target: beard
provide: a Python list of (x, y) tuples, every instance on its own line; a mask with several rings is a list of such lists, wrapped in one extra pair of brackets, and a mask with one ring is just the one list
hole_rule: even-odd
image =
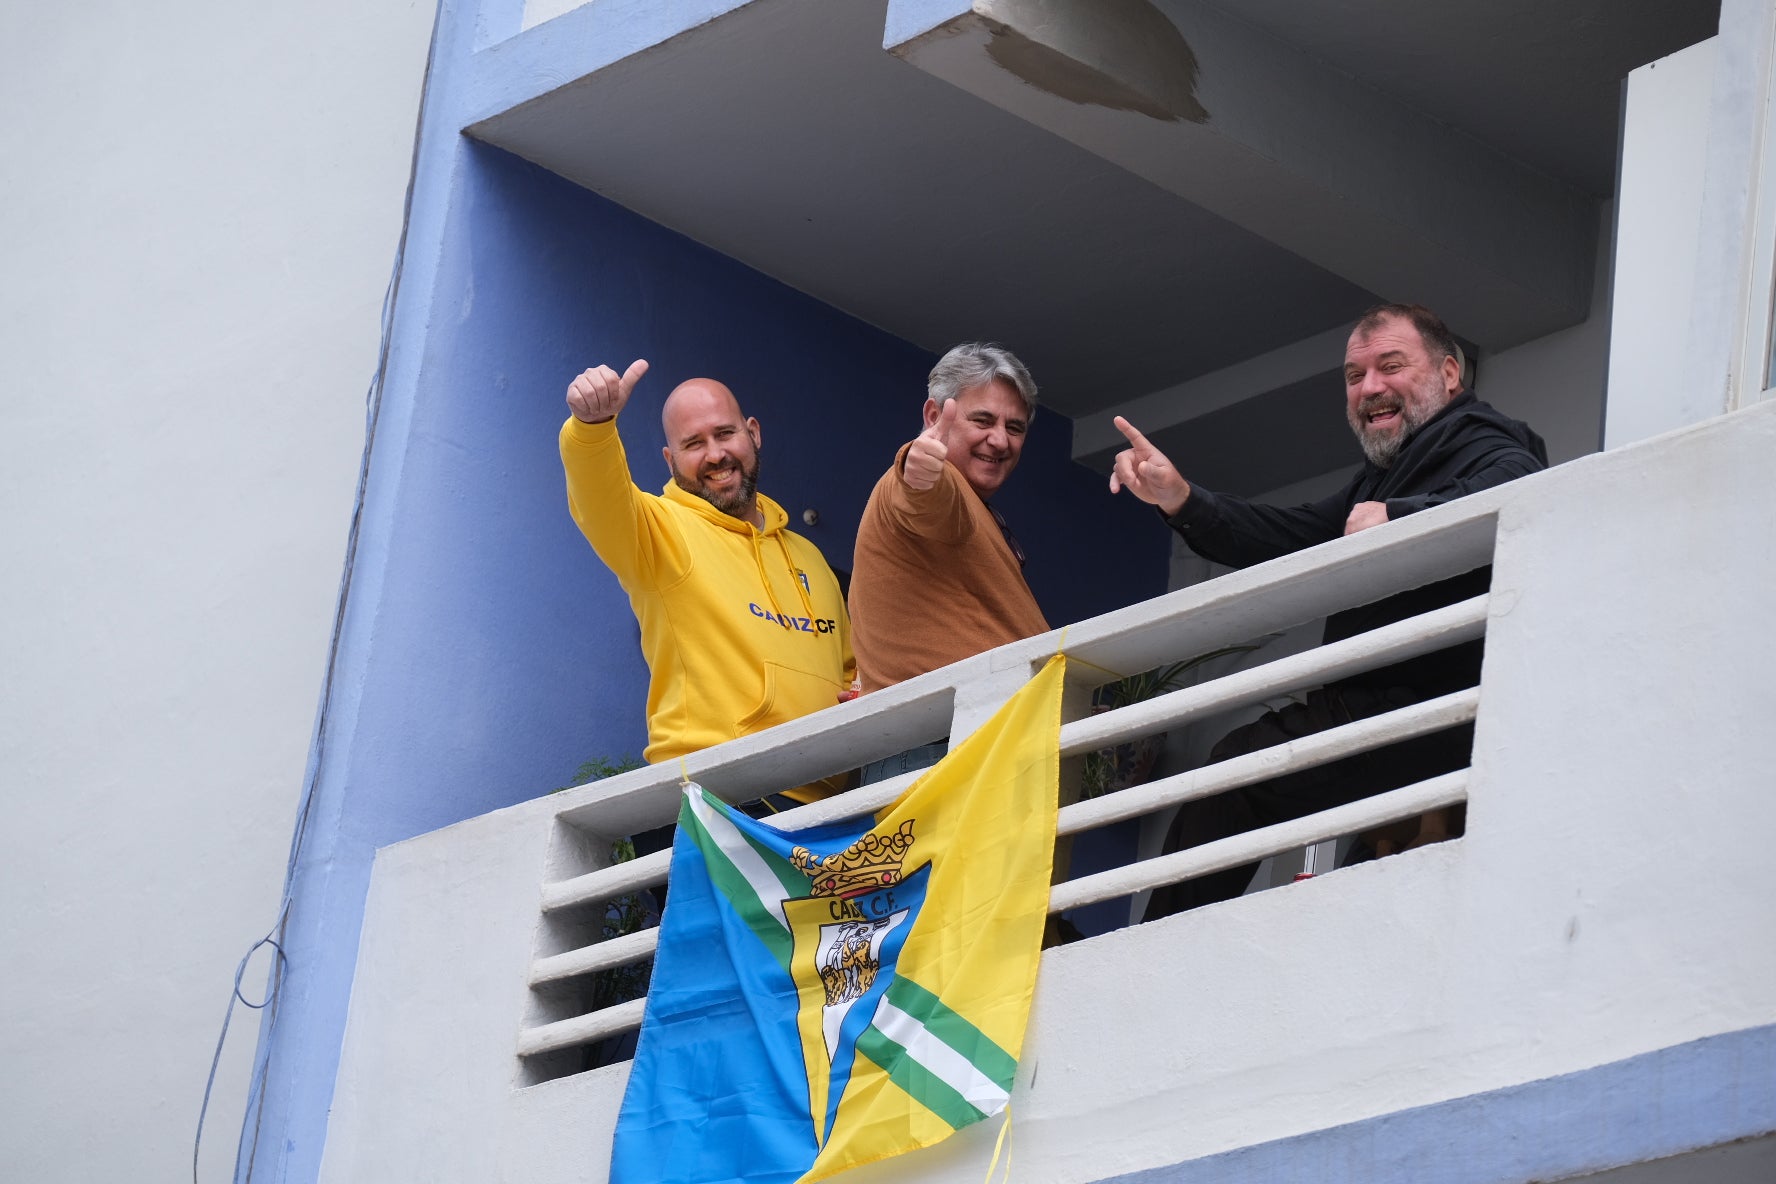
[[(729, 456), (721, 462), (704, 466), (695, 472), (686, 472), (677, 465), (673, 466), (674, 481), (687, 492), (699, 497), (729, 516), (745, 517), (755, 504), (759, 469), (758, 453), (755, 449), (747, 458)], [(730, 470), (738, 471), (740, 479), (733, 487), (725, 490), (714, 488), (709, 479)]]
[[(1384, 392), (1366, 397), (1355, 409), (1347, 411), (1347, 420), (1369, 462), (1379, 468), (1388, 469), (1417, 430), (1442, 410), (1453, 397), (1445, 390), (1440, 379), (1434, 376), (1403, 397), (1393, 392)], [(1371, 413), (1396, 409), (1400, 414), (1399, 422), (1390, 428), (1371, 428), (1367, 422)]]

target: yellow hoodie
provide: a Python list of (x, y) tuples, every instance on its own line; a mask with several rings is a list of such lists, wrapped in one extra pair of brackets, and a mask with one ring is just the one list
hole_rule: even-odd
[(766, 523), (762, 531), (668, 482), (661, 497), (642, 492), (632, 481), (614, 420), (592, 425), (570, 416), (559, 433), (570, 511), (586, 538), (626, 591), (640, 627), (641, 645), (649, 670), (647, 761), (657, 763), (835, 705), (855, 676), (847, 611), (835, 577), (815, 545), (785, 528), (789, 517), (779, 505), (761, 494), (756, 501)]

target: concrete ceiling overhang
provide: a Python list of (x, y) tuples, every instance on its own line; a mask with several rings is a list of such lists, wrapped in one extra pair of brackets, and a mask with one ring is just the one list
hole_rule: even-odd
[(1343, 322), (1372, 299), (1371, 294), (1094, 155), (883, 52), (883, 0), (756, 0), (469, 129), (473, 133), (813, 296), (936, 353), (963, 339), (1003, 341), (1031, 365), (1046, 404), (1072, 417)]
[(1412, 294), (1484, 345), (1501, 349), (1577, 323), (1589, 310), (1596, 200), (1569, 183), (1539, 172), (1203, 3), (1169, 0), (1163, 10), (1146, 0), (893, 0), (939, 22), (889, 47), (899, 57), (1170, 192), (1375, 293)]
[[(1048, 406), (1077, 419), (1147, 399), (1331, 335), (1377, 298), (1443, 300), (1461, 332), (1494, 349), (1583, 319), (1593, 264), (1597, 154), (1614, 158), (1615, 110), (1542, 111), (1535, 103), (1582, 91), (1613, 95), (1627, 69), (1689, 42), (1705, 4), (1675, 3), (1659, 19), (1603, 0), (1554, 0), (1509, 6), (1530, 33), (1491, 27), (1473, 53), (1480, 62), (1506, 61), (1518, 40), (1546, 50), (1562, 27), (1597, 35), (1568, 37), (1560, 85), (1500, 72), (1488, 91), (1439, 86), (1427, 62), (1450, 54), (1445, 27), (1402, 0), (1265, 1), (1243, 22), (1189, 0), (751, 0), (477, 120), (467, 130), (838, 308), (936, 353), (959, 340), (998, 339), (1030, 362)], [(1332, 353), (1314, 381), (1296, 365), (1274, 383), (1226, 394), (1197, 427), (1225, 434), (1217, 456), (1235, 471), (1311, 476), (1331, 452), (1352, 461)], [(1123, 87), (1115, 102), (1032, 84), (1029, 77), (1094, 80)], [(1287, 441), (1265, 425), (1305, 410), (1320, 390), (1325, 412)], [(1190, 85), (1144, 41), (1176, 55), (1179, 40), (1192, 61)], [(1121, 38), (1092, 36), (1093, 14), (1122, 13)], [(1078, 440), (1075, 454), (1101, 465), (1102, 441)], [(1022, 36), (1024, 59), (1005, 59), (1005, 30)], [(1390, 50), (1378, 66), (1361, 49), (1385, 40)], [(1177, 425), (1195, 417), (1185, 401), (1168, 418)], [(1474, 134), (1447, 121), (1470, 116), (1483, 124)], [(1462, 14), (1454, 27), (1479, 30), (1485, 22)]]

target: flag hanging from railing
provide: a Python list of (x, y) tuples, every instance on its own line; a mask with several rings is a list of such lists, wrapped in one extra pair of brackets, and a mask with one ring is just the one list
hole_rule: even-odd
[(645, 1019), (616, 1131), (610, 1178), (613, 1184), (809, 1184), (854, 1166), (935, 1143), (958, 1129), (1000, 1112), (1008, 1102), (1031, 1000), (1050, 888), (1058, 786), (1058, 739), (1064, 659), (1057, 656), (995, 715), (875, 818), (786, 833), (757, 823), (694, 785), (687, 786)]

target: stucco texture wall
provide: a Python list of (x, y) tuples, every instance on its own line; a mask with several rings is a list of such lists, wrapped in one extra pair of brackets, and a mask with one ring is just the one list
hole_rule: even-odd
[[(362, 439), (364, 394), (378, 351), (378, 311), (395, 249), (433, 7), (417, 0), (337, 0), (247, 6), (188, 0), (151, 6), (10, 4), (0, 8), (0, 106), (8, 111), (0, 199), (0, 554), (0, 771), (8, 816), (0, 831), (0, 1063), (0, 1178), (19, 1181), (172, 1180), (189, 1170), (197, 1111), (237, 959), (274, 918), (328, 639)], [(206, 1133), (202, 1179), (231, 1173), (256, 1026), (250, 1013), (234, 1027)], [(249, 998), (262, 991), (262, 963), (247, 979)]]

